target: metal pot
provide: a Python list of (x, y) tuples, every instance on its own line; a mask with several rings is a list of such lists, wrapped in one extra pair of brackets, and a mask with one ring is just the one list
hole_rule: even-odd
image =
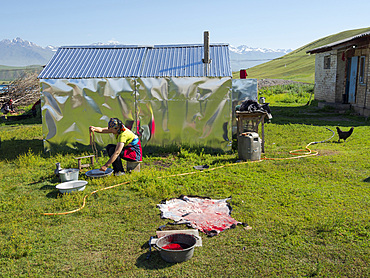
[(70, 168), (68, 169), (63, 169), (58, 172), (61, 182), (74, 181), (78, 180), (79, 176), (79, 169)]
[(157, 240), (154, 247), (159, 251), (162, 258), (165, 262), (176, 263), (186, 261), (190, 259), (193, 256), (195, 244), (196, 244), (197, 240), (196, 236), (189, 234), (170, 234), (172, 235), (163, 236)]

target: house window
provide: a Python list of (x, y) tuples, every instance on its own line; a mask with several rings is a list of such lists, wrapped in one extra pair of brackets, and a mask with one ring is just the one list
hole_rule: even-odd
[(365, 56), (361, 56), (360, 58), (359, 71), (359, 82), (360, 84), (364, 84), (365, 82)]
[(324, 56), (324, 69), (330, 69), (330, 59), (331, 61), (330, 57), (331, 56)]

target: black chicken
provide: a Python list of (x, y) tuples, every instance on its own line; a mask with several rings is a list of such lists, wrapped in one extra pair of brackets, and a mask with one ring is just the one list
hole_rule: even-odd
[(353, 133), (354, 127), (350, 127), (352, 128), (348, 131), (343, 131), (338, 127), (336, 127), (339, 138), (338, 141), (339, 143), (342, 138), (344, 141), (345, 142), (348, 137)]

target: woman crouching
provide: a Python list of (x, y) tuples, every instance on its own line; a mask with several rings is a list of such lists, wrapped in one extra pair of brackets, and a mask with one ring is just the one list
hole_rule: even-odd
[(108, 161), (99, 169), (102, 171), (106, 171), (111, 164), (113, 166), (114, 174), (118, 176), (125, 174), (121, 159), (133, 162), (142, 160), (142, 151), (141, 144), (140, 140), (137, 135), (123, 125), (123, 123), (117, 118), (111, 118), (108, 124), (108, 127), (106, 128), (91, 126), (89, 128), (90, 134), (91, 132), (104, 133), (113, 133), (115, 136), (117, 141), (117, 145), (111, 144), (107, 145), (106, 148), (107, 152), (110, 157)]

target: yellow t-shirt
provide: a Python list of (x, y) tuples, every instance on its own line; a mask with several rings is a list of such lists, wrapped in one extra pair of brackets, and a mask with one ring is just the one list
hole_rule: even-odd
[(124, 143), (124, 146), (126, 146), (132, 142), (136, 137), (137, 139), (137, 135), (136, 135), (130, 130), (126, 128), (126, 130), (121, 133), (117, 135), (116, 136), (117, 142), (120, 143), (118, 142)]

